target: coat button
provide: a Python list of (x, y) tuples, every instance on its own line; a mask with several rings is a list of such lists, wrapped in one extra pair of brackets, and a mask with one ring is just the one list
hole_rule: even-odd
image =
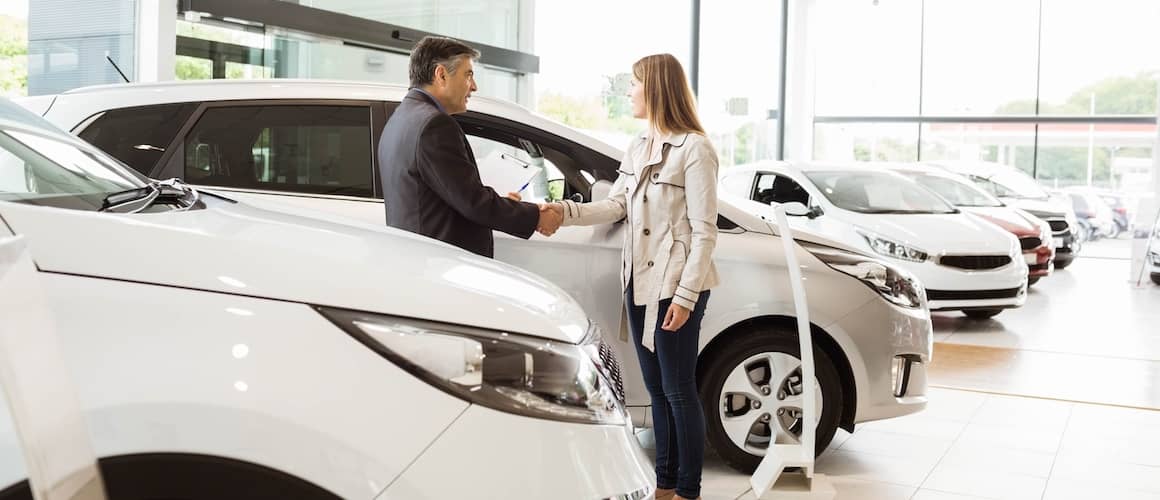
[(654, 180), (659, 178), (659, 173), (654, 173), (652, 176), (652, 177)]
[(647, 203), (648, 199), (647, 200), (647, 196), (643, 196), (642, 199), (642, 203)]
[(645, 229), (644, 228), (643, 233), (647, 237), (650, 233), (649, 229)]
[(648, 267), (653, 267), (654, 263), (653, 261), (648, 261), (647, 264)]

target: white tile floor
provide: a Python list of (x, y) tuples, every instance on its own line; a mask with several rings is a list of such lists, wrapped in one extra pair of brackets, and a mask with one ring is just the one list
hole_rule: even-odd
[[(837, 490), (837, 500), (1160, 500), (1160, 411), (1142, 410), (933, 388), (928, 408), (919, 414), (861, 425), (853, 436), (841, 430), (819, 462), (817, 471), (828, 475)], [(1138, 288), (1128, 283), (1128, 260), (1107, 258), (1130, 255), (1130, 240), (1114, 240), (1092, 243), (1079, 261), (1034, 286), (1025, 307), (1005, 312), (991, 321), (970, 321), (958, 313), (935, 314), (935, 342), (977, 345), (1105, 358), (1102, 372), (1090, 375), (1114, 379), (1125, 363), (1153, 363), (1156, 367), (1141, 371), (1135, 364), (1125, 374), (1160, 374), (1160, 287), (1150, 285)], [(752, 498), (747, 479), (712, 456), (707, 457), (702, 498), (713, 500)], [(1135, 384), (1120, 388), (1130, 391), (1155, 391), (1158, 384), (1146, 380), (1110, 381), (1106, 383)], [(1075, 376), (1069, 363), (1063, 364), (1070, 373), (1028, 374), (1051, 377)]]
[[(932, 388), (928, 410), (915, 415), (862, 425), (852, 436), (842, 430), (818, 463), (818, 471), (832, 478), (840, 500), (1081, 500), (1160, 500), (1160, 412)], [(750, 499), (748, 476), (735, 472), (710, 455), (707, 460), (702, 493), (705, 500)]]

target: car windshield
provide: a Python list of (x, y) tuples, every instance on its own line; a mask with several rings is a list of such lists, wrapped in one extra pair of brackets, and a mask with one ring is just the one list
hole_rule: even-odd
[(921, 185), (933, 191), (954, 205), (962, 207), (996, 207), (1003, 206), (1002, 202), (977, 186), (967, 181), (961, 181), (954, 178), (937, 175), (933, 175), (922, 173), (907, 173), (906, 175)]
[(1023, 173), (1014, 171), (1002, 171), (991, 176), (986, 179), (995, 184), (998, 189), (997, 196), (1006, 197), (1028, 199), (1039, 199), (1044, 200), (1049, 198), (1048, 194), (1035, 180)]
[(12, 103), (0, 101), (0, 200), (83, 210), (99, 210), (106, 196), (110, 194), (143, 187), (145, 182), (114, 161), (81, 145), (62, 133), (36, 122), (40, 119), (29, 114)]
[(841, 209), (870, 214), (940, 214), (957, 213), (955, 209), (945, 201), (929, 190), (901, 176), (886, 172), (862, 171), (819, 171), (806, 174), (830, 202)]

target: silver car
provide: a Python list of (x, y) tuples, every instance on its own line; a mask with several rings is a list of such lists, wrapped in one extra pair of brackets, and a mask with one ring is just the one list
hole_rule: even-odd
[[(180, 177), (202, 189), (291, 212), (357, 224), (384, 225), (385, 219), (375, 153), (384, 123), (408, 89), (404, 87), (371, 83), (279, 80), (253, 80), (121, 85), (87, 88), (59, 95), (26, 99), (23, 104), (154, 179)], [(716, 261), (722, 278), (704, 315), (698, 376), (710, 443), (728, 464), (746, 472), (755, 468), (770, 442), (794, 441), (801, 431), (801, 378), (791, 294), (778, 229), (734, 206), (721, 203)], [(820, 237), (802, 237), (796, 250), (803, 269), (816, 342), (815, 360), (822, 408), (817, 433), (817, 452), (824, 450), (839, 427), (852, 430), (856, 423), (916, 413), (926, 406), (926, 368), (932, 354), (932, 329), (924, 290), (910, 275), (895, 266)], [(526, 201), (567, 198), (588, 201), (606, 196), (623, 153), (616, 148), (509, 102), (475, 97), (468, 112), (456, 117), (471, 143), (482, 170), (538, 169), (524, 195)], [(638, 425), (649, 425), (649, 402), (626, 330), (619, 275), (623, 223), (601, 226), (563, 228), (551, 238), (518, 239), (497, 233), (496, 258), (543, 275), (571, 294), (601, 326), (621, 363), (625, 399)]]

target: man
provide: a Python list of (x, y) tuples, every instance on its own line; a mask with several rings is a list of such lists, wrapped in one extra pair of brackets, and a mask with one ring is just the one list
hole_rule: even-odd
[(521, 202), (515, 192), (501, 198), (493, 189), (482, 184), (473, 153), (464, 133), (452, 115), (465, 112), (470, 95), (477, 89), (474, 79), (474, 63), (480, 53), (467, 45), (449, 38), (425, 37), (414, 47), (410, 60), (410, 90), (386, 124), (378, 152), (388, 225), (438, 239), (485, 257), (494, 257), (493, 229), (527, 239), (538, 229), (549, 236), (559, 227), (562, 217), (555, 211), (530, 203)]

